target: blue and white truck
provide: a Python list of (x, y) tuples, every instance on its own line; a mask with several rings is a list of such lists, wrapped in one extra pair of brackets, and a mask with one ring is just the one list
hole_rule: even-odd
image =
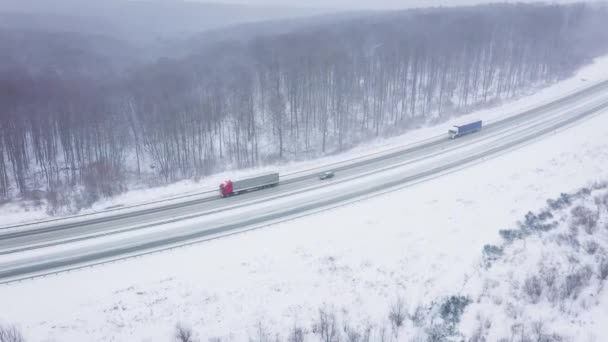
[(449, 137), (452, 139), (454, 139), (461, 136), (480, 131), (482, 127), (482, 121), (480, 120), (478, 121), (473, 122), (463, 125), (456, 125), (448, 131)]

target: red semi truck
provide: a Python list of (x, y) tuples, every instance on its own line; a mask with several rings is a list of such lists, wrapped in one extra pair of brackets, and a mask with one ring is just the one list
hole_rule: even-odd
[(271, 173), (236, 181), (232, 181), (228, 180), (223, 183), (219, 185), (219, 190), (221, 197), (227, 197), (237, 195), (241, 193), (246, 192), (258, 190), (278, 185), (279, 181), (279, 173)]

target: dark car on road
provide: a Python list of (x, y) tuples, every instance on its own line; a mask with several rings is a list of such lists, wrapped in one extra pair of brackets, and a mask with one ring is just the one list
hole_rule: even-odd
[(319, 175), (319, 179), (322, 180), (330, 179), (334, 177), (334, 172), (332, 171), (327, 171), (325, 172), (324, 172)]

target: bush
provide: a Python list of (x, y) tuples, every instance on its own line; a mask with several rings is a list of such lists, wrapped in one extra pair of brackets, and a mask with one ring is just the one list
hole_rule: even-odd
[(177, 324), (175, 328), (174, 336), (174, 340), (177, 342), (193, 342), (195, 341), (193, 335), (193, 333), (191, 329), (180, 324)]
[(577, 206), (571, 210), (572, 225), (576, 227), (582, 227), (588, 234), (592, 234), (596, 232), (598, 219), (598, 215), (588, 208), (581, 206)]
[(514, 241), (515, 240), (521, 239), (527, 236), (527, 234), (523, 231), (519, 229), (517, 230), (509, 229), (505, 229), (507, 230), (500, 230), (499, 233), (504, 240), (508, 243), (510, 243)]
[(492, 263), (500, 258), (503, 254), (503, 248), (493, 245), (485, 245), (483, 249), (482, 255), (482, 259), (485, 266), (487, 267), (491, 266)]
[(352, 327), (345, 323), (344, 327), (345, 339), (344, 337), (345, 342), (369, 342), (371, 334), (371, 327), (364, 328), (361, 332), (357, 329)]
[(547, 200), (547, 203), (551, 209), (557, 210), (565, 208), (571, 205), (572, 204), (571, 195), (563, 193), (561, 193), (559, 198), (555, 200), (551, 200), (551, 199)]
[(389, 314), (389, 320), (394, 331), (398, 331), (403, 324), (406, 318), (406, 314), (405, 303), (403, 298), (399, 297), (391, 306)]
[(536, 276), (531, 276), (525, 280), (523, 289), (525, 294), (529, 300), (530, 303), (535, 304), (539, 302), (543, 292), (543, 288), (542, 281)]
[(446, 342), (449, 335), (450, 335), (449, 330), (445, 325), (439, 324), (434, 324), (426, 329), (427, 338), (426, 341), (429, 342)]
[(548, 266), (542, 262), (539, 267), (540, 273), (540, 278), (542, 282), (543, 286), (543, 291), (546, 297), (551, 303), (555, 303), (558, 298), (559, 298), (560, 292), (557, 280), (558, 269), (554, 266)]
[(46, 196), (47, 202), (47, 206), (46, 211), (49, 216), (54, 216), (63, 212), (61, 211), (68, 211), (69, 213), (70, 207), (69, 191), (52, 190), (47, 192)]
[(124, 181), (125, 179), (123, 170), (119, 167), (107, 161), (99, 161), (86, 165), (82, 170), (82, 178), (87, 194), (96, 193), (98, 196), (109, 197), (117, 195), (125, 191)]
[(0, 324), (0, 342), (25, 342), (25, 340), (21, 333), (16, 327), (12, 326), (1, 326)]
[(294, 325), (290, 331), (288, 338), (288, 342), (304, 342), (304, 339), (305, 335), (304, 330), (300, 327), (296, 325)]
[(608, 259), (603, 259), (599, 262), (598, 269), (598, 275), (600, 280), (605, 281), (607, 278), (608, 280)]
[(442, 319), (446, 322), (452, 326), (454, 326), (460, 322), (460, 318), (463, 313), (465, 308), (472, 302), (468, 297), (460, 296), (451, 296), (442, 303), (440, 310), (440, 314)]
[(556, 236), (556, 240), (558, 243), (566, 245), (571, 247), (572, 249), (577, 250), (580, 248), (580, 244), (576, 230), (574, 231), (573, 232), (571, 228), (571, 232), (568, 234), (559, 234)]
[(602, 203), (604, 208), (608, 209), (608, 193), (604, 194), (601, 200), (601, 204)]
[(594, 241), (587, 241), (587, 242), (583, 244), (583, 247), (586, 252), (591, 255), (593, 255), (598, 251), (599, 247), (599, 245)]
[(420, 327), (424, 324), (426, 316), (425, 309), (424, 307), (419, 305), (409, 317), (412, 322), (414, 326)]
[(545, 221), (553, 218), (553, 214), (548, 210), (543, 210), (538, 216), (538, 217), (541, 221)]
[(584, 197), (588, 196), (592, 193), (592, 189), (587, 187), (583, 187), (575, 194), (580, 197)]
[(525, 231), (538, 232), (545, 232), (550, 230), (556, 227), (556, 222), (544, 223), (548, 218), (546, 213), (541, 216), (538, 216), (531, 212), (528, 212), (525, 216), (525, 221), (519, 223), (520, 228)]
[(486, 318), (482, 318), (479, 314), (476, 318), (477, 325), (471, 336), (468, 341), (471, 342), (487, 342), (487, 338), (488, 332), (492, 325), (490, 321)]
[(562, 299), (571, 298), (576, 299), (580, 293), (588, 284), (593, 272), (589, 266), (585, 266), (566, 276), (565, 280), (562, 287)]

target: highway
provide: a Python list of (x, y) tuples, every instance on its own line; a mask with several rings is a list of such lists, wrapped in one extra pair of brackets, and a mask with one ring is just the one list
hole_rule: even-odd
[[(38, 224), (4, 227), (0, 232), (0, 282), (7, 282), (151, 252), (207, 239), (233, 234), (356, 200), (379, 192), (401, 187), (453, 171), (521, 146), (564, 128), (608, 108), (608, 80), (547, 104), (484, 126), (481, 132), (453, 140), (448, 139), (446, 134), (409, 147), (369, 156), (282, 178), (278, 187), (223, 199), (214, 191), (195, 198), (153, 206), (143, 206), (130, 211), (112, 211), (100, 216), (85, 216), (64, 220), (55, 220)], [(337, 176), (331, 181), (318, 181), (317, 174), (324, 169), (334, 170)]]

